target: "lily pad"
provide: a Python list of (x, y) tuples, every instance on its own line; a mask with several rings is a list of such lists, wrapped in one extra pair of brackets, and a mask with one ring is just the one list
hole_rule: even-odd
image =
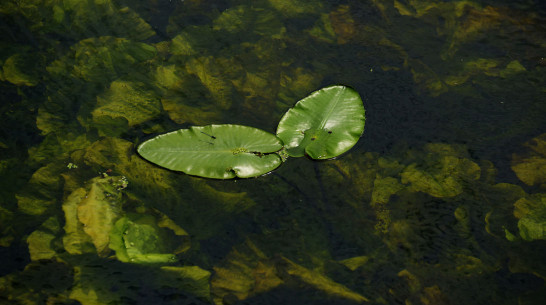
[(306, 154), (313, 159), (327, 159), (335, 157), (347, 151), (355, 145), (364, 131), (365, 117), (365, 110), (359, 94), (354, 90), (344, 86), (337, 85), (324, 88), (314, 92), (297, 103), (292, 109), (288, 110), (282, 118), (278, 126), (277, 135), (285, 144), (288, 154), (293, 157), (300, 157)]
[(207, 178), (228, 179), (237, 177), (244, 178), (259, 176), (275, 169), (282, 163), (281, 158), (275, 153), (283, 147), (281, 140), (274, 135), (256, 128), (238, 125), (224, 124), (226, 125), (212, 125), (191, 127), (160, 135), (141, 144), (138, 148), (138, 153), (147, 160), (165, 168)]

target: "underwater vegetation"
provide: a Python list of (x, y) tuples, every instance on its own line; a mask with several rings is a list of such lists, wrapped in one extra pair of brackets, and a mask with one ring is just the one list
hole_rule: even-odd
[[(540, 304), (546, 297), (546, 126), (544, 38), (544, 10), (509, 1), (449, 1), (403, 0), (336, 1), (234, 0), (223, 1), (9, 0), (0, 2), (2, 26), (0, 61), (0, 250), (4, 263), (0, 265), (0, 303), (13, 304), (386, 304)], [(259, 170), (236, 170), (233, 161), (205, 171), (185, 158), (175, 158), (178, 173), (145, 161), (142, 150), (158, 134), (191, 139), (188, 145), (206, 147), (237, 134), (268, 148), (230, 147), (231, 156), (260, 160)], [(313, 99), (340, 90), (352, 101), (337, 109), (318, 112), (343, 115), (339, 125), (322, 125), (321, 114), (313, 111)], [(367, 111), (365, 134), (363, 103), (356, 91), (361, 94)], [(229, 181), (199, 177), (236, 178)], [(256, 176), (275, 170), (256, 179), (236, 179)], [(329, 84), (349, 84), (352, 89)], [(300, 156), (322, 160), (312, 162)]]

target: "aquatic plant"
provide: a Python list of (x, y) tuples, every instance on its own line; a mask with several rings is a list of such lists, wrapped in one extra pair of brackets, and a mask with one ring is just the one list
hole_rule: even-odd
[[(0, 108), (0, 171), (5, 188), (0, 191), (0, 250), (6, 263), (1, 267), (0, 298), (19, 304), (223, 304), (314, 303), (535, 304), (544, 299), (545, 260), (546, 136), (529, 139), (543, 132), (544, 103), (538, 98), (544, 89), (542, 12), (525, 10), (523, 3), (488, 4), (469, 1), (353, 1), (342, 4), (322, 1), (113, 1), (20, 0), (1, 2), (0, 7), (5, 32), (0, 60), (0, 77), (4, 102)], [(272, 159), (284, 168), (275, 175), (233, 181), (200, 179), (161, 168), (135, 154), (134, 138), (193, 126), (197, 135), (217, 145), (223, 138), (198, 127), (228, 120), (272, 132), (267, 138), (280, 138), (281, 150), (262, 154), (236, 149), (232, 161)], [(306, 98), (283, 117), (285, 133), (271, 131), (289, 107), (330, 79), (354, 85), (373, 98), (374, 128), (366, 154), (356, 149), (330, 162), (284, 162), (284, 156), (329, 156), (328, 148), (339, 148), (336, 129), (330, 134), (299, 120), (298, 113), (312, 108), (312, 98)], [(515, 149), (516, 142), (530, 139), (524, 147)], [(505, 164), (512, 152), (511, 174)]]
[(314, 92), (298, 102), (284, 114), (279, 123), (276, 135), (251, 127), (231, 124), (202, 126), (183, 129), (160, 135), (141, 144), (138, 148), (138, 153), (149, 161), (166, 168), (208, 178), (227, 179), (238, 177), (243, 178), (255, 177), (271, 171), (280, 166), (286, 156), (299, 157), (306, 155), (313, 159), (328, 159), (336, 157), (347, 151), (355, 145), (364, 131), (365, 111), (359, 94), (354, 90), (345, 86), (336, 85), (324, 88)]

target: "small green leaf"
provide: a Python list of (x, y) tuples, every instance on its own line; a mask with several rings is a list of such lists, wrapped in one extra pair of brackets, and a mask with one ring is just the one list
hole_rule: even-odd
[(165, 237), (165, 230), (157, 226), (154, 216), (131, 213), (126, 216), (119, 219), (115, 224), (113, 229), (110, 233), (110, 242), (109, 247), (116, 252), (116, 257), (122, 262), (145, 263), (167, 263), (175, 261), (175, 255), (169, 252), (169, 247)]
[(361, 98), (355, 90), (344, 86), (337, 85), (324, 88), (314, 92), (307, 97), (299, 101), (292, 109), (288, 110), (282, 118), (278, 126), (277, 135), (285, 144), (288, 154), (293, 157), (300, 157), (306, 154), (313, 159), (327, 159), (335, 157), (347, 151), (355, 145), (364, 131), (365, 117), (365, 112)]
[(225, 124), (226, 125), (209, 125), (182, 129), (155, 137), (141, 144), (138, 149), (138, 153), (144, 158), (158, 165), (172, 170), (181, 171), (191, 175), (220, 179), (228, 179), (237, 177), (244, 178), (259, 176), (275, 169), (282, 163), (281, 158), (275, 153), (283, 147), (281, 140), (274, 135), (259, 129), (245, 126)]

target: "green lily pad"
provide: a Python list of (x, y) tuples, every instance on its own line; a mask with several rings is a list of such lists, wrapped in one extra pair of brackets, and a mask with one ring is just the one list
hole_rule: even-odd
[(256, 128), (238, 125), (224, 124), (226, 125), (212, 125), (191, 127), (160, 135), (141, 144), (138, 148), (138, 152), (141, 156), (149, 161), (165, 168), (207, 178), (228, 179), (237, 177), (244, 178), (259, 176), (275, 169), (282, 163), (281, 158), (275, 153), (283, 147), (281, 140), (274, 135)]
[(359, 94), (354, 90), (344, 86), (337, 85), (324, 88), (314, 92), (297, 103), (292, 109), (288, 110), (282, 118), (278, 126), (277, 135), (285, 144), (288, 154), (293, 157), (300, 157), (306, 154), (313, 159), (327, 159), (335, 157), (347, 151), (355, 145), (364, 131), (365, 119), (365, 110)]

